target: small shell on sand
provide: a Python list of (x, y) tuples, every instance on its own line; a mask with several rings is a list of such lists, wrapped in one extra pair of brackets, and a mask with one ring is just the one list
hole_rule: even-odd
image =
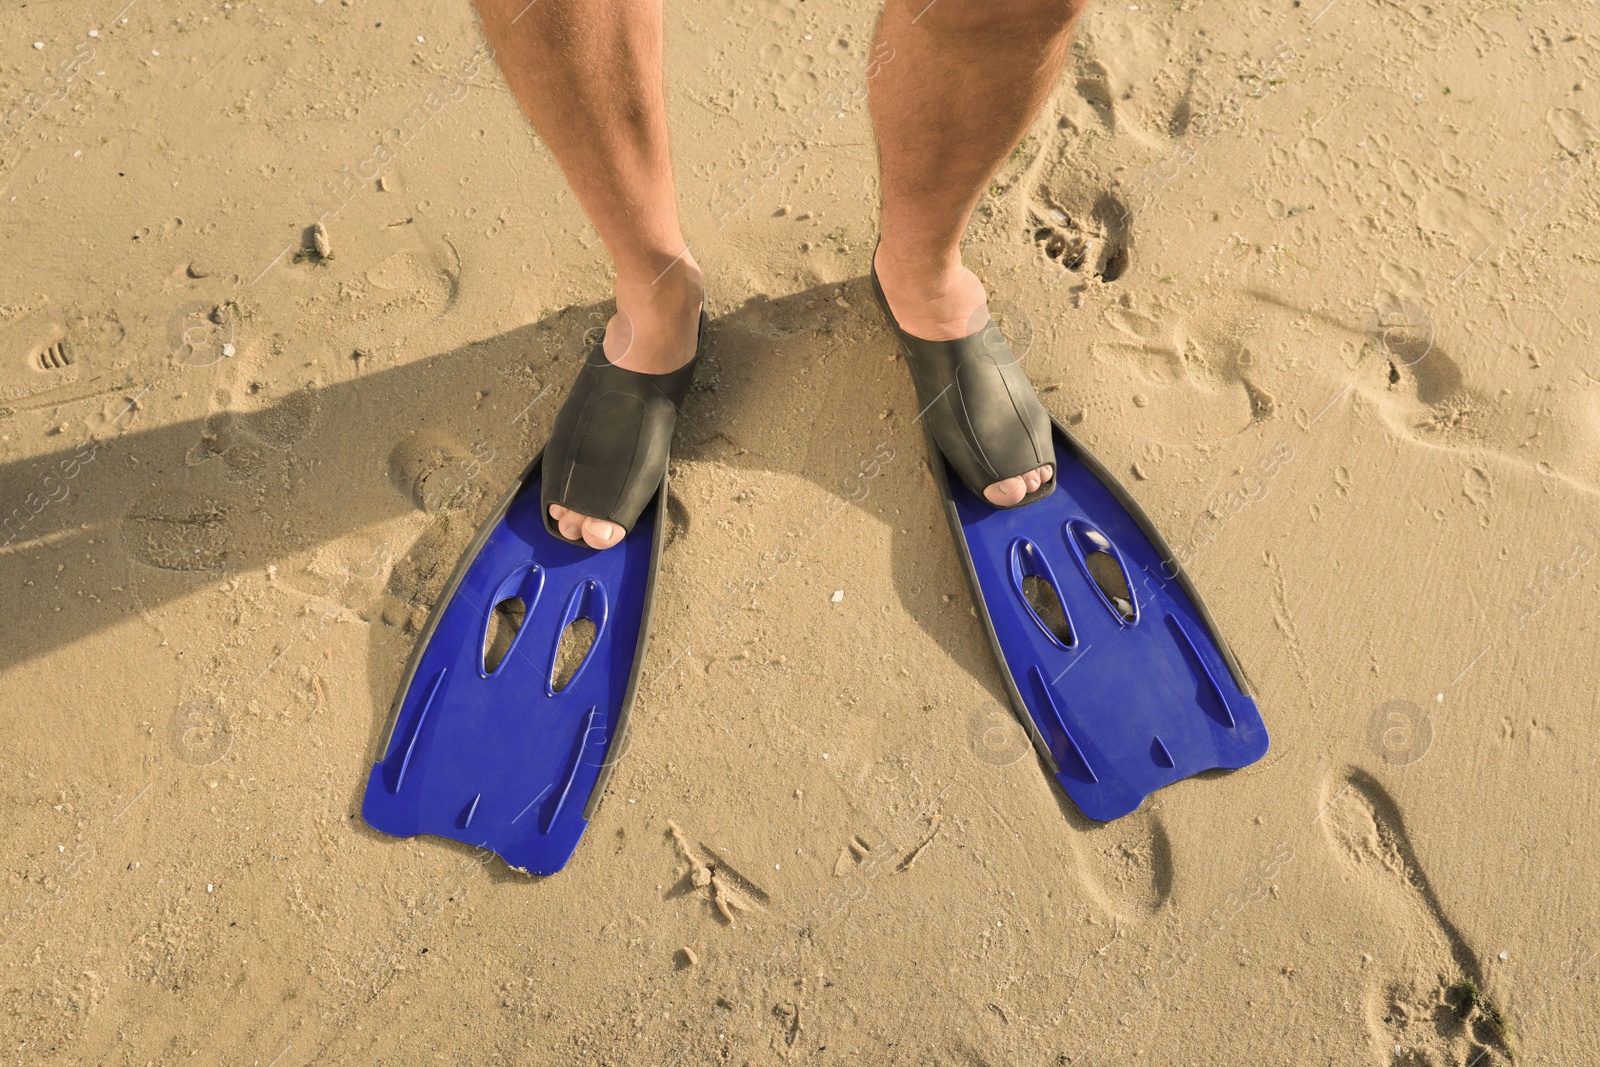
[(319, 257), (323, 259), (331, 258), (332, 254), (331, 241), (327, 230), (323, 222), (319, 221), (313, 225), (313, 245)]

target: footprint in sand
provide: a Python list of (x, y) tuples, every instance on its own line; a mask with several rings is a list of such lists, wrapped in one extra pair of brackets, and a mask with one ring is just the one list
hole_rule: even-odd
[(1555, 139), (1563, 149), (1574, 156), (1579, 156), (1587, 151), (1592, 144), (1600, 140), (1600, 131), (1580, 111), (1568, 108), (1551, 108), (1545, 114), (1546, 124)]
[[(1320, 312), (1259, 288), (1249, 294), (1267, 305), (1319, 320), (1342, 333), (1362, 339), (1355, 360), (1353, 386), (1362, 400), (1371, 405), (1395, 435), (1431, 445), (1475, 451), (1487, 446), (1518, 463), (1526, 463), (1517, 452), (1526, 442), (1525, 428), (1507, 420), (1507, 404), (1475, 387), (1442, 337), (1450, 333), (1447, 317), (1402, 294), (1408, 287), (1407, 271), (1392, 264), (1383, 264), (1379, 272), (1395, 291), (1383, 293), (1364, 320), (1353, 321)], [(1304, 429), (1308, 424), (1306, 415), (1295, 415)]]
[(211, 494), (180, 488), (166, 487), (145, 493), (125, 514), (119, 526), (124, 546), (132, 558), (153, 567), (174, 571), (215, 571), (227, 568), (232, 544), (230, 516), (239, 508), (238, 504)]
[(1396, 432), (1431, 443), (1460, 447), (1475, 447), (1483, 443), (1488, 428), (1482, 417), (1496, 407), (1492, 400), (1467, 386), (1460, 364), (1446, 351), (1437, 336), (1434, 321), (1425, 308), (1411, 301), (1396, 299), (1380, 304), (1374, 311), (1357, 365), (1358, 388)]
[(1173, 107), (1168, 120), (1167, 133), (1174, 139), (1181, 138), (1187, 134), (1195, 114), (1195, 85), (1199, 69), (1190, 67), (1184, 91)]
[(310, 432), (320, 408), (310, 388), (302, 388), (278, 398), (274, 401), (241, 414), (239, 418), (240, 430), (249, 437), (269, 447), (279, 450), (287, 450), (299, 442)]
[(1131, 262), (1132, 214), (1125, 204), (1112, 193), (1102, 193), (1084, 210), (1070, 211), (1057, 201), (1072, 199), (1064, 194), (1058, 197), (1046, 184), (1029, 204), (1028, 223), (1032, 239), (1045, 257), (1070, 272), (1095, 277), (1104, 282), (1114, 282), (1125, 274)]
[(1458, 364), (1444, 352), (1435, 335), (1435, 327), (1431, 317), (1423, 307), (1410, 301), (1396, 300), (1385, 303), (1374, 311), (1369, 352), (1383, 360), (1387, 367), (1386, 379), (1389, 391), (1401, 392), (1436, 410), (1454, 400), (1463, 400), (1464, 377)]
[(1110, 913), (1125, 920), (1141, 920), (1155, 914), (1168, 900), (1172, 892), (1173, 868), (1170, 839), (1159, 817), (1148, 811), (1138, 811), (1109, 823), (1094, 823), (1073, 811), (1068, 816), (1077, 831), (1070, 840), (1077, 857), (1077, 871), (1088, 895)]
[(391, 483), (410, 498), (413, 504), (429, 514), (474, 507), (485, 494), (491, 491), (489, 485), (479, 480), (486, 467), (495, 457), (495, 449), (483, 442), (475, 443), (469, 448), (438, 432), (424, 429), (410, 433), (391, 450), (388, 467)]
[[(1416, 301), (1391, 293), (1379, 302), (1362, 329), (1366, 336), (1357, 361), (1355, 386), (1396, 436), (1477, 455), (1487, 448), (1517, 466), (1549, 473), (1550, 462), (1592, 485), (1597, 478), (1596, 445), (1600, 440), (1599, 408), (1588, 389), (1564, 387), (1550, 382), (1492, 396), (1473, 380), (1440, 336), (1451, 334), (1449, 316), (1437, 310), (1432, 314)], [(1588, 340), (1556, 315), (1545, 315), (1528, 331), (1514, 333), (1509, 350), (1535, 370), (1546, 365), (1544, 360), (1567, 347), (1581, 353)], [(1476, 494), (1472, 494), (1486, 525), (1491, 518)], [(1529, 446), (1538, 443), (1539, 451), (1530, 454)]]
[(1170, 438), (1176, 428), (1180, 435), (1216, 440), (1232, 436), (1278, 416), (1277, 398), (1254, 382), (1258, 360), (1224, 324), (1207, 326), (1194, 323), (1188, 311), (1153, 300), (1131, 307), (1115, 305), (1101, 309), (1100, 318), (1105, 327), (1090, 344), (1094, 360), (1091, 373), (1080, 373), (1062, 382), (1040, 382), (1041, 394), (1060, 394), (1050, 405), (1071, 425), (1102, 415), (1118, 419), (1146, 440)]
[(47, 314), (47, 306), (0, 326), (0, 352), (19, 353), (21, 366), (13, 362), (8, 369), (25, 370), (26, 373), (0, 375), (0, 402), (23, 400), (81, 380), (87, 366), (95, 357), (109, 352), (121, 343), (125, 334), (115, 315), (110, 312)]
[(1372, 913), (1379, 921), (1370, 953), (1372, 977), (1363, 998), (1374, 1064), (1484, 1067), (1511, 1062), (1509, 1038), (1497, 1010), (1481, 993), (1485, 982), (1477, 956), (1451, 922), (1421, 868), (1405, 830), (1401, 810), (1380, 784), (1365, 772), (1354, 770), (1325, 782), (1318, 820), (1340, 871), (1364, 888)]
[[(1073, 270), (1115, 282), (1130, 266), (1133, 213), (1149, 201), (1151, 182), (1162, 182), (1174, 172), (1173, 161), (1186, 151), (1182, 143), (1206, 107), (1196, 99), (1200, 68), (1162, 28), (1139, 25), (1084, 27), (1073, 48), (1076, 61), (1075, 92), (1058, 96), (1059, 117), (1038, 160), (1035, 198), (1026, 205), (1030, 231), (1046, 256)], [(1181, 80), (1173, 77), (1174, 64), (1188, 71)], [(1136, 173), (1141, 179), (1132, 186), (1127, 183)], [(1129, 190), (1140, 190), (1130, 201)]]
[(1084, 133), (1082, 120), (1062, 115), (1036, 146), (1026, 151), (1026, 163), (1013, 180), (1030, 191), (1021, 201), (1019, 220), (1043, 259), (1062, 268), (1064, 278), (1070, 275), (1111, 283), (1125, 275), (1131, 263), (1133, 212), (1126, 201), (1111, 190), (1118, 167), (1101, 158), (1109, 152), (1113, 158), (1126, 138), (1119, 135), (1115, 99), (1121, 95), (1120, 80), (1098, 60), (1090, 59), (1081, 66), (1077, 89), (1112, 136), (1096, 138), (1093, 127)]
[[(1466, 453), (1477, 466), (1486, 449), (1514, 466), (1549, 474), (1549, 464), (1527, 450), (1538, 438), (1546, 456), (1591, 484), (1600, 479), (1594, 459), (1600, 439), (1600, 405), (1589, 390), (1559, 390), (1553, 384), (1525, 388), (1521, 394), (1492, 395), (1467, 373), (1467, 365), (1443, 339), (1457, 332), (1470, 349), (1474, 338), (1460, 332), (1459, 318), (1403, 294), (1419, 287), (1411, 272), (1388, 262), (1379, 271), (1389, 288), (1362, 319), (1352, 320), (1323, 312), (1261, 289), (1248, 290), (1260, 303), (1314, 319), (1358, 341), (1351, 385), (1362, 402), (1377, 411), (1393, 437)], [(1587, 344), (1586, 336), (1556, 315), (1543, 315), (1530, 335), (1519, 334), (1509, 348), (1528, 357), (1533, 368), (1542, 367), (1541, 354), (1569, 345)], [(1486, 517), (1482, 477), (1467, 495)], [(1302, 430), (1308, 428), (1317, 404), (1294, 414)]]
[(320, 407), (310, 389), (302, 389), (251, 411), (238, 412), (229, 408), (209, 414), (203, 425), (200, 439), (185, 457), (191, 467), (221, 458), (225, 475), (230, 481), (247, 482), (261, 475), (273, 453), (286, 452), (309, 433)]
[(1082, 63), (1075, 84), (1076, 92), (1093, 110), (1108, 132), (1115, 133), (1117, 128), (1115, 101), (1119, 94), (1113, 85), (1113, 78), (1107, 67), (1099, 60), (1091, 59)]
[(456, 305), (460, 290), (460, 261), (451, 269), (440, 254), (420, 248), (397, 251), (366, 270), (351, 288), (356, 339), (362, 347), (375, 348), (407, 336), (446, 315)]
[[(1173, 872), (1170, 839), (1158, 816), (1144, 809), (1108, 823), (1093, 822), (1062, 798), (1063, 811), (1075, 831), (1070, 840), (1076, 859), (1075, 867), (1088, 896), (1106, 912), (1122, 920), (1140, 920), (1157, 912), (1171, 894)], [(975, 757), (993, 766), (1005, 767), (1034, 757), (1034, 746), (1009, 709), (992, 703), (974, 707), (967, 717), (968, 742)], [(847, 868), (847, 861), (861, 859), (868, 845), (859, 837), (841, 855), (834, 872), (838, 875)], [(913, 848), (897, 869), (906, 870), (937, 833), (939, 825), (936, 815), (924, 840)]]
[(56, 338), (36, 346), (29, 358), (29, 365), (39, 370), (48, 372), (68, 369), (74, 361), (71, 350), (64, 338)]

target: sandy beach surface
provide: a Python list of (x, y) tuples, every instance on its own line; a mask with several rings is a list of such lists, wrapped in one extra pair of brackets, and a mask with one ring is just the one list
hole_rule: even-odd
[[(1255, 767), (1181, 782), (1109, 825), (1087, 822), (1052, 784), (1013, 720), (940, 511), (910, 382), (864, 280), (875, 232), (876, 169), (864, 97), (876, 7), (839, 0), (675, 0), (667, 6), (668, 90), (685, 227), (710, 288), (709, 354), (680, 424), (653, 639), (627, 751), (569, 868), (538, 880), (449, 841), (387, 838), (362, 824), (360, 798), (406, 655), (472, 530), (543, 440), (611, 291), (604, 251), (502, 82), (466, 2), (34, 3), (0, 17), (0, 670), (0, 1061), (17, 1064), (817, 1064), (1562, 1065), (1588, 1063), (1600, 1038), (1595, 619), (1600, 612), (1600, 178), (1600, 18), (1579, 0), (1402, 4), (1364, 0), (1101, 3), (1083, 21), (1058, 92), (979, 206), (966, 249), (1045, 403), (1131, 488), (1184, 559), (1257, 690), (1273, 748)], [(724, 909), (689, 876), (697, 860), (723, 872)]]

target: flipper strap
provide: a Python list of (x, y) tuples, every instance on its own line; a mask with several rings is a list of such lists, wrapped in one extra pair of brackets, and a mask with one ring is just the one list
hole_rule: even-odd
[[(942, 454), (966, 487), (983, 500), (986, 486), (1053, 463), (1054, 455), (1049, 417), (998, 326), (990, 319), (982, 331), (954, 340), (932, 341), (911, 336), (898, 324), (889, 306), (874, 268), (871, 275), (874, 293), (900, 342), (913, 378), (921, 414)], [(1049, 480), (1014, 507), (1046, 497), (1055, 487), (1055, 471)]]
[(707, 316), (702, 310), (696, 356), (683, 367), (665, 374), (649, 374), (618, 367), (606, 358), (601, 341), (590, 350), (558, 415), (545, 449), (541, 482), (541, 514), (547, 530), (556, 537), (562, 536), (549, 510), (552, 504), (631, 529), (659, 487), (666, 470), (677, 413), (687, 398), (706, 333)]

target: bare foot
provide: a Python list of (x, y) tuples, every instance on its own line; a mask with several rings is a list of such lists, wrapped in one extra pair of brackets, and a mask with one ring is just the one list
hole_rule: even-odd
[[(985, 289), (975, 274), (958, 262), (942, 267), (914, 253), (894, 256), (885, 245), (878, 246), (873, 263), (881, 286), (896, 321), (911, 336), (932, 341), (952, 340), (973, 335), (986, 328), (990, 320)], [(987, 485), (983, 495), (993, 505), (1004, 507), (1016, 505), (1051, 478), (1051, 465), (1042, 465), (1034, 470)]]
[[(704, 301), (703, 275), (688, 250), (656, 279), (618, 279), (616, 290), (617, 310), (607, 324), (602, 350), (609, 362), (624, 369), (649, 374), (665, 374), (680, 369), (693, 359), (699, 339), (699, 320)], [(627, 531), (616, 523), (584, 515), (553, 503), (549, 511), (563, 537), (581, 541), (595, 549), (609, 548), (621, 541)]]

